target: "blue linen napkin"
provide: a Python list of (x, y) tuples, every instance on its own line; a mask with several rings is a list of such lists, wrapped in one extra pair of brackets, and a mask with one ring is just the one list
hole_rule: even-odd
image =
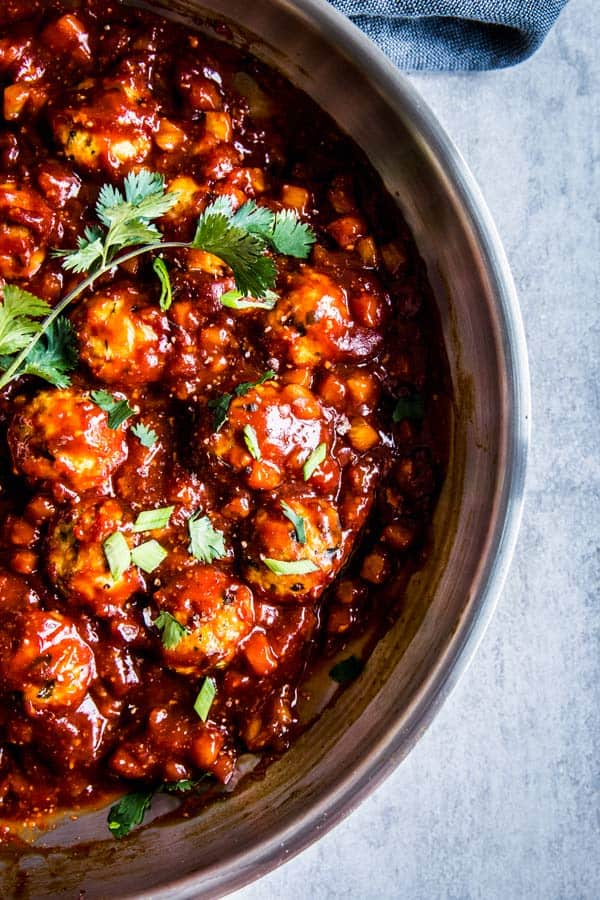
[(400, 69), (475, 70), (506, 67), (522, 61), (532, 54), (541, 44), (568, 0), (329, 0), (337, 9), (344, 13), (381, 47)]

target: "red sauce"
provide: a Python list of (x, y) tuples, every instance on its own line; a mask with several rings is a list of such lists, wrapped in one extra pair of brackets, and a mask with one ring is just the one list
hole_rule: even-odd
[[(92, 225), (99, 188), (143, 167), (161, 173), (180, 199), (158, 224), (167, 240), (189, 240), (204, 206), (223, 194), (237, 207), (251, 198), (275, 211), (293, 208), (318, 236), (308, 261), (278, 256), (277, 303), (273, 309), (226, 309), (219, 298), (235, 284), (222, 261), (201, 251), (167, 251), (173, 287), (173, 306), (161, 312), (151, 256), (139, 258), (100, 278), (69, 312), (78, 340), (80, 362), (69, 387), (60, 390), (31, 377), (16, 380), (0, 396), (0, 799), (3, 817), (20, 821), (99, 801), (105, 794), (210, 774), (219, 784), (230, 781), (241, 753), (277, 754), (285, 750), (297, 731), (297, 688), (315, 660), (331, 654), (386, 611), (377, 599), (382, 585), (421, 564), (446, 458), (444, 358), (426, 276), (407, 227), (361, 153), (309, 99), (246, 53), (138, 10), (92, 0), (7, 0), (0, 11), (0, 79), (4, 104), (0, 135), (0, 284), (17, 284), (55, 304), (77, 281), (50, 249), (74, 247), (85, 225)], [(131, 549), (153, 538), (167, 554), (151, 575), (134, 564), (116, 578), (109, 571), (103, 542), (117, 531)], [(205, 517), (224, 542), (210, 563), (190, 553), (190, 516)], [(137, 414), (115, 429), (89, 394), (104, 389), (127, 399)], [(168, 524), (147, 534), (133, 529), (140, 511), (173, 506)], [(154, 622), (161, 613), (170, 614), (186, 631), (169, 647)], [(217, 688), (205, 722), (193, 706), (207, 675)], [(214, 402), (225, 393), (234, 394), (223, 426), (215, 430)], [(302, 565), (306, 571), (277, 573), (264, 559)], [(157, 435), (148, 448), (131, 429), (141, 423)], [(256, 382), (271, 369), (273, 377), (235, 397), (240, 382)], [(307, 476), (306, 464), (316, 452), (323, 458)], [(292, 521), (302, 520), (304, 541)]]

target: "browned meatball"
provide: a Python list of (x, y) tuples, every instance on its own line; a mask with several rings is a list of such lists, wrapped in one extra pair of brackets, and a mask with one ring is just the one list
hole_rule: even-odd
[(163, 647), (163, 656), (168, 666), (183, 674), (203, 674), (214, 668), (224, 668), (237, 653), (241, 641), (251, 630), (254, 620), (253, 596), (249, 589), (215, 566), (198, 565), (172, 580), (154, 596), (160, 610), (170, 613), (187, 631), (175, 646), (170, 648)]
[(52, 239), (55, 222), (55, 216), (51, 209), (41, 196), (29, 186), (21, 185), (16, 182), (8, 181), (0, 183), (0, 276), (7, 280), (29, 278), (33, 277), (40, 268), (46, 256), (47, 243)]
[[(267, 341), (277, 354), (282, 353), (294, 366), (315, 367), (327, 361), (334, 362), (341, 359), (364, 358), (370, 355), (381, 338), (372, 330), (358, 327), (350, 309), (348, 292), (328, 275), (304, 266), (299, 273), (290, 276), (289, 287), (268, 317)], [(378, 300), (374, 297), (371, 302), (378, 304)]]
[(116, 531), (122, 532), (129, 546), (133, 546), (135, 538), (131, 530), (131, 518), (116, 499), (107, 499), (102, 501), (77, 506), (67, 514), (62, 514), (50, 529), (48, 540), (47, 569), (51, 580), (73, 605), (86, 605), (99, 617), (114, 616), (134, 593), (145, 586), (138, 568), (132, 565), (116, 579), (110, 573), (102, 543)]
[(214, 453), (234, 468), (244, 472), (248, 486), (257, 489), (271, 489), (281, 484), (285, 477), (303, 480), (303, 466), (311, 455), (321, 444), (325, 444), (325, 456), (319, 474), (335, 480), (337, 476), (337, 468), (328, 453), (332, 443), (331, 426), (319, 401), (307, 388), (296, 384), (280, 385), (268, 381), (232, 401), (229, 407), (227, 421), (222, 429), (211, 437), (210, 444)]
[(170, 344), (168, 321), (158, 308), (147, 304), (147, 298), (137, 289), (129, 285), (121, 284), (95, 294), (79, 310), (74, 322), (78, 334), (81, 358), (87, 363), (95, 377), (106, 383), (132, 387), (158, 381), (162, 377)]
[(306, 268), (301, 273), (293, 277), (289, 289), (268, 317), (271, 328), (269, 341), (282, 346), (289, 359), (297, 366), (316, 366), (328, 359), (332, 361), (339, 357), (340, 345), (352, 324), (346, 294), (329, 276)]
[[(69, 708), (76, 708), (80, 705), (95, 674), (94, 654), (89, 646), (80, 636), (73, 622), (67, 617), (57, 612), (31, 610), (15, 617), (4, 631), (0, 648), (0, 670), (9, 689), (22, 692), (26, 712), (31, 716), (45, 710), (54, 711)], [(7, 640), (7, 629), (11, 641)]]
[(92, 170), (103, 169), (109, 172), (128, 170), (134, 166), (142, 164), (152, 149), (152, 138), (157, 125), (157, 105), (148, 86), (148, 77), (144, 64), (134, 59), (120, 64), (114, 75), (99, 80), (88, 79), (83, 88), (79, 88), (74, 97), (53, 119), (54, 135), (63, 148), (66, 156), (78, 165)]
[[(345, 543), (336, 507), (324, 500), (315, 498), (290, 498), (282, 509), (281, 500), (259, 509), (252, 522), (244, 571), (245, 579), (259, 595), (275, 600), (312, 601), (320, 595), (327, 584), (334, 578), (343, 562)], [(285, 569), (295, 564), (307, 570), (287, 574)], [(294, 525), (289, 516), (295, 517), (299, 525)], [(284, 507), (290, 515), (284, 515)]]
[(107, 413), (103, 411), (84, 394), (72, 389), (42, 391), (18, 409), (9, 427), (8, 440), (15, 469), (33, 483), (45, 482), (52, 486), (55, 493), (81, 493), (93, 489), (102, 489), (110, 476), (126, 458), (127, 448), (122, 427), (112, 429), (108, 427)]

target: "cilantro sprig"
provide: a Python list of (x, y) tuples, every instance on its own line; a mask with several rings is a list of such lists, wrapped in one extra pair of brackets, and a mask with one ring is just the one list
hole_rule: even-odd
[(3, 289), (3, 302), (0, 306), (0, 370), (9, 368), (20, 353), (28, 347), (35, 336), (38, 340), (18, 367), (17, 375), (35, 375), (60, 388), (67, 387), (70, 383), (69, 372), (74, 368), (77, 358), (75, 336), (70, 323), (64, 319), (55, 320), (44, 332), (44, 320), (52, 311), (48, 303), (17, 286), (6, 284)]
[[(75, 343), (67, 321), (59, 318), (70, 303), (91, 287), (101, 275), (122, 264), (143, 254), (174, 248), (199, 249), (217, 256), (232, 270), (237, 291), (226, 300), (235, 308), (272, 308), (277, 270), (271, 252), (306, 259), (316, 238), (310, 227), (300, 221), (293, 210), (274, 212), (249, 200), (234, 212), (230, 198), (224, 196), (209, 204), (199, 217), (192, 242), (165, 241), (155, 221), (167, 213), (178, 200), (178, 193), (167, 191), (162, 175), (143, 169), (125, 176), (122, 190), (108, 183), (101, 188), (96, 205), (97, 224), (86, 227), (75, 248), (54, 251), (67, 271), (86, 276), (51, 309), (46, 301), (13, 285), (4, 285), (0, 321), (0, 389), (22, 374), (34, 374), (59, 386), (69, 385), (68, 373), (76, 366)], [(160, 306), (165, 311), (172, 303), (172, 291), (167, 265), (157, 256), (153, 265), (161, 285)]]

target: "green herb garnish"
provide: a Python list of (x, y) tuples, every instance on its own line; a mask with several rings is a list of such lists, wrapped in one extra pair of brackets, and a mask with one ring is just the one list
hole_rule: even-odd
[(218, 432), (225, 422), (226, 422), (230, 403), (233, 398), (233, 394), (227, 393), (212, 399), (208, 402), (208, 407), (213, 411), (213, 427), (215, 432)]
[(414, 396), (400, 398), (397, 402), (394, 410), (392, 416), (394, 422), (399, 422), (406, 419), (414, 421), (422, 421), (425, 415), (424, 402), (423, 398), (419, 395), (412, 395)]
[(231, 290), (221, 295), (220, 300), (223, 306), (236, 310), (253, 309), (261, 309), (270, 310), (274, 309), (278, 300), (278, 296), (274, 291), (266, 290), (263, 299), (257, 299), (246, 297), (238, 290)]
[(184, 637), (190, 633), (188, 628), (180, 624), (178, 620), (167, 611), (161, 611), (158, 616), (152, 623), (161, 633), (162, 643), (166, 650), (174, 649)]
[(201, 787), (205, 790), (211, 785), (206, 783), (210, 776), (207, 774), (193, 780), (189, 779), (181, 779), (175, 782), (164, 782), (160, 789), (164, 793), (185, 793), (196, 790)]
[(307, 459), (303, 466), (303, 477), (305, 481), (308, 481), (312, 475), (325, 459), (327, 450), (326, 443), (321, 443), (312, 452)]
[(216, 685), (214, 680), (206, 676), (194, 703), (194, 710), (204, 723), (206, 722), (213, 702), (216, 694)]
[(27, 347), (32, 336), (42, 331), (42, 320), (51, 312), (51, 307), (47, 302), (24, 290), (14, 285), (5, 284), (3, 288), (3, 302), (0, 306), (0, 356), (17, 353)]
[(158, 439), (157, 433), (140, 422), (131, 427), (131, 431), (138, 439), (142, 445), (147, 448), (154, 446)]
[[(75, 335), (69, 321), (63, 318), (55, 320), (45, 330), (43, 321), (53, 310), (45, 301), (14, 285), (5, 284), (3, 290), (3, 301), (0, 307), (0, 370), (8, 370), (16, 361), (16, 355), (29, 347), (33, 337), (37, 339), (26, 358), (21, 359), (15, 372), (15, 376), (32, 375), (39, 377), (60, 388), (67, 387), (70, 383), (69, 372), (76, 366), (77, 356)], [(1, 379), (0, 386), (8, 383)]]
[(293, 524), (297, 541), (301, 544), (306, 544), (305, 522), (304, 518), (296, 514), (294, 510), (283, 500), (280, 503), (283, 513), (290, 521)]
[(168, 524), (171, 516), (175, 508), (173, 505), (168, 507), (146, 510), (140, 512), (133, 526), (133, 532), (136, 533), (165, 528)]
[(310, 574), (318, 570), (319, 567), (310, 560), (295, 560), (291, 561), (260, 557), (269, 570), (275, 574), (281, 576)]
[(248, 424), (243, 427), (243, 434), (244, 442), (249, 452), (254, 459), (258, 461), (262, 458), (262, 456), (255, 429)]
[(284, 210), (274, 213), (266, 207), (258, 206), (255, 201), (251, 200), (242, 205), (231, 219), (234, 224), (260, 237), (278, 252), (287, 255), (302, 259), (307, 258), (316, 239), (314, 233), (307, 224), (301, 223), (294, 210)]
[(156, 540), (152, 539), (139, 545), (131, 550), (131, 559), (133, 563), (147, 573), (150, 574), (164, 561), (168, 554), (167, 552)]
[(103, 227), (87, 228), (83, 238), (79, 237), (77, 250), (58, 250), (55, 255), (63, 258), (63, 268), (78, 273), (99, 272), (112, 262), (119, 251), (129, 246), (155, 243), (162, 235), (152, 220), (160, 218), (174, 206), (179, 197), (175, 192), (167, 193), (162, 175), (143, 169), (136, 173), (130, 173), (125, 177), (122, 191), (107, 183), (100, 190), (96, 206), (96, 214)]
[(172, 287), (169, 272), (165, 263), (161, 257), (156, 257), (153, 262), (153, 269), (159, 280), (161, 287), (161, 293), (159, 299), (159, 305), (161, 310), (166, 311), (169, 309), (172, 303)]
[(102, 546), (113, 581), (117, 581), (129, 568), (131, 564), (131, 552), (125, 538), (122, 533), (117, 531), (105, 539)]
[[(30, 375), (38, 377), (61, 389), (69, 386), (71, 382), (69, 374), (77, 365), (78, 355), (75, 334), (69, 321), (62, 317), (52, 322), (20, 366), (17, 373), (19, 377), (23, 375)], [(14, 358), (2, 356), (0, 360), (0, 370), (8, 368)]]
[[(143, 254), (173, 248), (201, 249), (218, 257), (231, 269), (240, 295), (269, 303), (269, 293), (274, 287), (277, 273), (274, 260), (267, 253), (268, 249), (305, 259), (316, 237), (309, 226), (300, 222), (294, 211), (286, 210), (275, 214), (250, 200), (234, 213), (230, 198), (221, 197), (205, 209), (199, 219), (192, 242), (165, 241), (154, 221), (170, 210), (178, 200), (176, 192), (166, 192), (163, 176), (143, 169), (125, 176), (122, 191), (106, 183), (100, 190), (96, 207), (99, 224), (85, 228), (84, 235), (77, 238), (77, 248), (54, 251), (62, 259), (64, 269), (88, 276), (77, 285), (52, 309), (42, 300), (13, 285), (5, 285), (3, 289), (4, 300), (0, 314), (0, 369), (4, 370), (0, 380), (0, 390), (26, 370), (24, 364), (41, 338), (69, 304), (93, 285), (96, 279), (111, 269)], [(167, 308), (171, 301), (170, 281), (166, 265), (155, 261), (154, 268), (161, 281), (161, 308)], [(52, 383), (63, 384), (72, 359), (72, 349), (62, 368)], [(47, 379), (52, 370), (49, 366), (40, 366), (38, 361), (36, 373)]]
[(190, 537), (189, 552), (196, 558), (210, 565), (215, 559), (220, 559), (226, 556), (224, 537), (223, 533), (213, 528), (210, 518), (197, 512), (188, 519), (188, 529)]
[(154, 791), (150, 789), (131, 793), (123, 797), (110, 809), (107, 820), (108, 828), (115, 838), (120, 839), (129, 834), (132, 829), (141, 824), (146, 812), (150, 807)]
[(337, 682), (342, 684), (355, 679), (362, 672), (363, 664), (356, 656), (352, 655), (333, 666), (329, 673), (330, 677)]
[(90, 391), (90, 397), (97, 406), (108, 414), (108, 427), (113, 430), (118, 429), (123, 422), (130, 417), (135, 414), (135, 410), (129, 406), (127, 400), (122, 399), (118, 399), (108, 392), (103, 390)]

